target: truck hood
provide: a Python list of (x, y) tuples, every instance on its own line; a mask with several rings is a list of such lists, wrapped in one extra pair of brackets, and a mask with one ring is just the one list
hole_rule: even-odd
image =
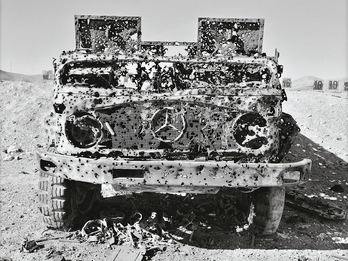
[(221, 87), (212, 86), (160, 93), (141, 91), (126, 88), (122, 89), (118, 88), (112, 89), (103, 89), (83, 87), (78, 88), (66, 86), (57, 92), (55, 100), (57, 104), (70, 104), (73, 99), (75, 102), (74, 110), (83, 110), (105, 108), (110, 108), (124, 104), (137, 103), (144, 103), (157, 101), (168, 102), (178, 101), (205, 105), (208, 106), (216, 106), (228, 108), (235, 108), (244, 111), (252, 111), (259, 110), (259, 108), (254, 108), (256, 104), (270, 106), (275, 105), (283, 101), (284, 97), (282, 90), (271, 88), (265, 88), (249, 87), (243, 88)]

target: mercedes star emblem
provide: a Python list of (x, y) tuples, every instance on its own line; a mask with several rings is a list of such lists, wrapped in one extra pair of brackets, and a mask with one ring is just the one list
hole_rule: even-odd
[(186, 123), (183, 111), (176, 109), (172, 107), (166, 107), (156, 111), (151, 119), (150, 126), (151, 131), (155, 138), (164, 142), (174, 142), (180, 139), (183, 135), (186, 128)]

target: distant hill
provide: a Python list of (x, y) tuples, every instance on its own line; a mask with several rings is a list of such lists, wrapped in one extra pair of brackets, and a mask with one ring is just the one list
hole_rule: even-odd
[(338, 81), (339, 85), (336, 91), (343, 91), (344, 89), (344, 83), (348, 81), (348, 77), (332, 78), (328, 79), (324, 79), (313, 76), (305, 76), (298, 79), (292, 81), (292, 90), (313, 90), (315, 80), (316, 81), (322, 81), (323, 85), (323, 90), (329, 90), (329, 81)]
[(348, 77), (344, 77), (335, 79), (333, 79), (341, 82), (348, 82)]
[(303, 77), (302, 77), (293, 81), (292, 84), (292, 89), (299, 90), (311, 90), (313, 89), (313, 85), (314, 81), (323, 80), (323, 79), (313, 76), (305, 76)]
[(41, 75), (27, 75), (15, 73), (8, 72), (0, 70), (0, 80), (5, 81), (15, 81), (34, 82), (43, 82), (43, 76)]

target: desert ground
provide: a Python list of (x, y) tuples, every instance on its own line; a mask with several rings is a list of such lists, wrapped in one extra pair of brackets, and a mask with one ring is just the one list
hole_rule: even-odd
[[(116, 207), (128, 215), (132, 209), (136, 209), (146, 217), (152, 212), (167, 213), (174, 219), (172, 213), (178, 213), (187, 218), (193, 211), (195, 215), (193, 222), (204, 222), (206, 229), (196, 230), (194, 234), (183, 231), (176, 231), (176, 238), (172, 239), (153, 238), (153, 251), (148, 251), (142, 260), (203, 260), (207, 261), (230, 260), (295, 260), (299, 261), (320, 260), (348, 260), (348, 220), (329, 220), (312, 213), (296, 209), (286, 205), (280, 226), (276, 234), (269, 236), (254, 236), (251, 231), (236, 232), (235, 226), (241, 224), (240, 213), (236, 210), (229, 211), (234, 204), (236, 194), (223, 192), (216, 195), (198, 195), (175, 196), (147, 194), (128, 195), (116, 197), (105, 187), (102, 208)], [(23, 81), (4, 80), (0, 81), (0, 107), (1, 111), (0, 124), (1, 157), (0, 190), (0, 261), (11, 260), (108, 260), (120, 246), (115, 244), (83, 241), (78, 235), (79, 231), (61, 231), (50, 229), (44, 224), (39, 210), (38, 189), (39, 173), (34, 149), (44, 144), (43, 119), (51, 105), (53, 81)], [(303, 185), (287, 188), (296, 190), (311, 197), (315, 197), (348, 211), (348, 136), (348, 91), (317, 91), (296, 81), (296, 87), (286, 89), (288, 100), (283, 105), (283, 110), (293, 116), (301, 127), (301, 132), (286, 159), (290, 162), (308, 158), (313, 160), (311, 180)], [(39, 247), (31, 253), (21, 247), (26, 240), (37, 240)]]

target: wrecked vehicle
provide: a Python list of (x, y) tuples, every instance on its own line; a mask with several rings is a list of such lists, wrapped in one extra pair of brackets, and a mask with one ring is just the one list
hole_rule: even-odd
[(37, 150), (37, 154), (40, 170), (40, 191), (41, 211), (47, 224), (55, 228), (64, 228), (72, 225), (76, 219), (91, 214), (100, 204), (102, 184), (111, 184), (116, 191), (180, 193), (215, 193), (222, 187), (238, 188), (239, 202), (247, 212), (253, 205), (255, 214), (254, 225), (259, 234), (273, 234), (277, 229), (282, 215), (285, 198), (285, 185), (297, 184), (308, 180), (312, 162), (308, 159), (292, 163), (281, 163), (299, 129), (292, 117), (282, 112), (282, 103), (287, 97), (279, 82), (282, 72), (282, 66), (278, 64), (278, 51), (273, 58), (262, 53), (264, 19), (240, 19), (198, 18), (198, 42), (153, 42), (141, 40), (141, 17), (75, 16), (76, 38), (76, 50), (62, 53), (55, 63), (53, 112), (46, 120), (48, 141), (47, 148)]

